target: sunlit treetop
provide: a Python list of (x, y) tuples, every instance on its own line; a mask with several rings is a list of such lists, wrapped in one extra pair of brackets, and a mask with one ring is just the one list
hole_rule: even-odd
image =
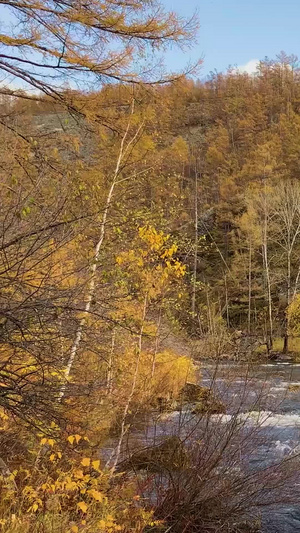
[[(161, 57), (162, 52), (169, 46), (175, 44), (181, 47), (189, 46), (193, 42), (198, 23), (195, 17), (189, 20), (179, 17), (174, 13), (165, 11), (158, 0), (89, 0), (88, 2), (80, 0), (61, 1), (53, 0), (0, 0), (1, 19), (10, 21), (0, 27), (0, 69), (2, 73), (1, 94), (19, 94), (14, 87), (22, 86), (59, 98), (59, 91), (63, 87), (75, 90), (85, 91), (99, 87), (108, 82), (135, 82), (159, 83), (175, 77), (179, 74), (166, 74)], [(14, 80), (13, 85), (7, 83), (7, 79)]]

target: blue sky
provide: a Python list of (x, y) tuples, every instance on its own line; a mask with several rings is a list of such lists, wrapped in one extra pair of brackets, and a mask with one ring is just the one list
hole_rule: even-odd
[(203, 54), (204, 62), (201, 73), (202, 77), (215, 69), (222, 71), (229, 65), (245, 66), (252, 60), (263, 59), (266, 55), (273, 59), (282, 49), (289, 54), (297, 54), (300, 58), (300, 0), (162, 0), (167, 9), (171, 9), (182, 15), (190, 16), (197, 9), (201, 27), (198, 36), (198, 42), (192, 50), (182, 54), (175, 51), (168, 53), (168, 66), (172, 69), (181, 68), (189, 57), (193, 62)]
[[(211, 70), (224, 71), (229, 65), (241, 67), (249, 72), (254, 70), (258, 60), (266, 57), (273, 58), (282, 50), (289, 54), (296, 54), (300, 57), (300, 0), (160, 0), (166, 9), (175, 11), (184, 16), (189, 17), (197, 10), (200, 23), (197, 42), (191, 49), (182, 53), (176, 48), (168, 52), (165, 62), (169, 70), (178, 72), (189, 62), (194, 63), (203, 55), (204, 62), (198, 76), (203, 79)], [(2, 23), (8, 22), (7, 10), (2, 7), (0, 11), (0, 32)]]

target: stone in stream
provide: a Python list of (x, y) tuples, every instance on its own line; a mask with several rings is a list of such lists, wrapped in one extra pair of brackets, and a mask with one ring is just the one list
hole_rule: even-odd
[(158, 445), (152, 446), (139, 451), (133, 454), (127, 459), (118, 465), (118, 471), (142, 470), (146, 470), (150, 472), (157, 473), (165, 471), (177, 471), (186, 467), (188, 463), (187, 454), (183, 442), (176, 436), (170, 436)]
[(211, 389), (192, 383), (186, 383), (186, 384), (181, 391), (179, 396), (179, 400), (178, 404), (182, 406), (184, 404), (193, 404), (192, 413), (195, 414), (202, 414), (206, 413), (213, 414), (222, 414), (226, 413), (226, 409), (224, 403), (217, 399), (214, 395)]
[(195, 403), (202, 400), (205, 394), (206, 395), (208, 391), (209, 393), (209, 389), (193, 383), (187, 382), (181, 390), (179, 394), (179, 399), (184, 403)]

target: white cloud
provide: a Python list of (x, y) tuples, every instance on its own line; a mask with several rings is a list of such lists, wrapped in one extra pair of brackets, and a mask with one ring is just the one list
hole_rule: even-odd
[(2, 72), (0, 72), (0, 92), (11, 91), (16, 91), (21, 90), (25, 92), (29, 95), (38, 94), (39, 90), (17, 77), (12, 75), (6, 75), (1, 78)]
[(250, 59), (246, 64), (239, 66), (238, 66), (236, 70), (241, 73), (245, 73), (245, 72), (249, 74), (253, 74), (255, 73), (257, 69), (257, 65), (259, 64), (259, 59)]

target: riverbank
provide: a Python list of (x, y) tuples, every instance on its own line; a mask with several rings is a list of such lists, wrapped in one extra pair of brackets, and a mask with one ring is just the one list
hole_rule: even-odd
[[(157, 510), (158, 519), (168, 518), (171, 531), (182, 531), (173, 525), (178, 522), (183, 527), (180, 517), (187, 523), (192, 506), (198, 517), (198, 528), (202, 527), (201, 531), (220, 531), (219, 526), (212, 526), (219, 520), (227, 524), (228, 531), (245, 531), (245, 529), (234, 529), (234, 522), (241, 524), (251, 518), (250, 524), (255, 524), (255, 531), (266, 533), (291, 533), (300, 530), (300, 516), (297, 509), (299, 476), (300, 394), (298, 387), (291, 389), (300, 382), (300, 364), (292, 364), (285, 361), (250, 365), (221, 361), (217, 366), (212, 362), (202, 366), (202, 375), (198, 384), (213, 391), (226, 404), (226, 414), (195, 413), (189, 404), (181, 410), (162, 413), (154, 412), (149, 416), (146, 424), (138, 429), (133, 429), (127, 440), (123, 457), (141, 453), (145, 461), (145, 449), (150, 450), (171, 438), (179, 439), (179, 446), (183, 446), (189, 459), (183, 462), (183, 468), (161, 467), (155, 475), (142, 468), (142, 485), (147, 487), (142, 496), (149, 499)], [(208, 526), (207, 512), (212, 522)], [(157, 495), (153, 486), (160, 488)], [(232, 514), (229, 518), (226, 509)], [(236, 507), (240, 513), (236, 516)]]

